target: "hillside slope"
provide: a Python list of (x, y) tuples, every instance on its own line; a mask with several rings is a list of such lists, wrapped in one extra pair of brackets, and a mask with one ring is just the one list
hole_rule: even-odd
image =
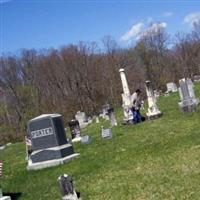
[[(27, 171), (25, 159), (25, 145), (22, 143), (13, 144), (0, 152), (0, 158), (4, 163), (4, 175), (0, 182), (4, 192), (23, 192), (22, 196), (19, 200), (59, 200), (60, 196), (57, 179), (60, 174), (65, 173), (71, 175), (75, 181), (76, 189), (81, 192), (83, 200), (108, 200), (159, 199), (199, 199), (200, 195), (200, 160), (200, 105), (195, 113), (182, 113), (178, 107), (178, 103), (179, 97), (177, 92), (167, 97), (160, 97), (158, 104), (159, 108), (164, 114), (162, 118), (153, 121), (149, 121), (136, 125), (125, 126), (120, 125), (112, 129), (114, 137), (110, 140), (102, 140), (100, 136), (100, 128), (102, 124), (109, 125), (104, 120), (98, 125), (94, 123), (87, 128), (83, 132), (92, 136), (92, 143), (88, 145), (78, 144), (75, 145), (75, 150), (81, 153), (79, 157), (71, 162), (63, 165), (37, 171)], [(118, 120), (122, 120), (122, 108), (117, 111)], [(200, 85), (196, 85), (196, 93), (200, 98)]]

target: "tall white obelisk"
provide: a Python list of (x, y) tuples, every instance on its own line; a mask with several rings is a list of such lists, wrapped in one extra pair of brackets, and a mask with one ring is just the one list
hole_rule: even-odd
[(162, 114), (162, 113), (158, 108), (156, 104), (156, 97), (154, 95), (153, 90), (152, 90), (150, 81), (146, 81), (146, 89), (148, 104), (148, 112), (146, 114), (149, 119), (152, 119), (160, 117)]
[(121, 68), (120, 70), (119, 70), (122, 83), (123, 90), (122, 97), (123, 104), (122, 104), (124, 112), (124, 121), (127, 122), (133, 119), (132, 110), (131, 112), (132, 105), (130, 91), (128, 85), (127, 78), (126, 80), (125, 70)]

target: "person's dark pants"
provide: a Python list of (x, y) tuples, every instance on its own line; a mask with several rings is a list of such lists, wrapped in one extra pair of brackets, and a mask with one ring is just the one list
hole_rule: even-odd
[(139, 109), (136, 110), (133, 106), (132, 110), (133, 116), (133, 123), (140, 123), (141, 121), (145, 121), (145, 117), (141, 116)]

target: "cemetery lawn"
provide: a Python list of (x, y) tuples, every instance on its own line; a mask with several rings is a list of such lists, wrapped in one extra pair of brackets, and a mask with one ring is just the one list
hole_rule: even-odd
[[(65, 173), (71, 175), (75, 181), (76, 188), (81, 194), (83, 200), (122, 200), (145, 199), (149, 200), (192, 199), (190, 200), (200, 199), (200, 105), (195, 113), (182, 113), (179, 109), (178, 105), (179, 97), (178, 93), (174, 93), (167, 97), (161, 96), (158, 102), (159, 109), (163, 112), (163, 116), (157, 120), (149, 121), (136, 125), (132, 125), (126, 126), (120, 125), (112, 129), (113, 134), (113, 138), (109, 140), (102, 140), (100, 136), (100, 128), (102, 124), (106, 126), (109, 123), (102, 120), (100, 124), (93, 123), (82, 132), (92, 136), (92, 143), (88, 145), (78, 144), (74, 145), (76, 152), (80, 153), (79, 157), (72, 161), (63, 165), (58, 166), (37, 171), (27, 171), (25, 157), (25, 145), (21, 143), (12, 144), (2, 151), (0, 151), (0, 160), (4, 161), (3, 175), (0, 184), (4, 192), (22, 192), (22, 196), (18, 200), (59, 200), (61, 199), (57, 181), (57, 177), (61, 174)], [(117, 108), (117, 119), (122, 121), (122, 108)], [(195, 85), (196, 95), (200, 98), (200, 85)]]

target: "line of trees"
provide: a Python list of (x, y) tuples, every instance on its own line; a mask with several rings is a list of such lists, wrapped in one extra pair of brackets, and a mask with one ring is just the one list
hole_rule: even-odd
[(125, 49), (119, 47), (117, 43), (110, 37), (106, 37), (102, 40), (104, 48), (100, 49), (97, 43), (87, 43), (81, 42), (76, 45), (68, 45), (58, 49), (50, 49), (37, 51), (33, 49), (29, 50), (25, 49), (21, 51), (20, 55), (5, 55), (0, 57), (0, 141), (17, 140), (22, 139), (27, 120), (43, 113), (52, 113), (56, 112), (61, 113), (64, 117), (65, 121), (71, 120), (79, 109), (89, 114), (94, 114), (98, 112), (103, 104), (108, 103), (114, 106), (119, 106), (121, 103), (121, 98), (122, 88), (118, 70), (125, 67), (130, 88), (132, 92), (137, 88), (144, 89), (144, 81), (148, 79), (152, 82), (154, 89), (162, 90), (166, 90), (165, 86), (167, 82), (176, 82), (183, 77), (188, 77), (192, 78), (195, 74), (200, 74), (200, 23), (196, 23), (190, 33), (186, 34), (177, 34), (172, 41), (164, 29), (152, 30), (139, 39), (136, 44)]

